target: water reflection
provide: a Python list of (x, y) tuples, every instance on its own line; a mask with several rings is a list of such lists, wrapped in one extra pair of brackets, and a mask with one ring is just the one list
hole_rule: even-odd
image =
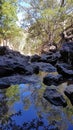
[[(51, 129), (60, 130), (73, 130), (73, 109), (70, 103), (67, 107), (68, 108), (57, 107), (53, 105), (52, 105), (43, 98), (43, 95), (42, 97), (45, 87), (43, 84), (36, 83), (38, 84), (24, 84), (13, 86), (10, 87), (10, 88), (2, 90), (0, 90), (0, 130), (53, 130)], [(64, 86), (64, 85), (65, 84), (61, 85)]]

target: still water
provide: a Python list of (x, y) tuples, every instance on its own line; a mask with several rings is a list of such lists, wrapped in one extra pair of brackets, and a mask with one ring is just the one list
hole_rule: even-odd
[[(0, 130), (73, 130), (73, 108), (69, 101), (67, 102), (69, 103), (67, 107), (65, 108), (61, 107), (57, 107), (51, 104), (43, 98), (43, 93), (46, 87), (41, 83), (32, 83), (27, 84), (22, 84), (9, 87), (11, 88), (1, 90), (0, 88)], [(62, 84), (60, 87), (65, 85), (67, 84)], [(63, 92), (62, 91), (61, 88), (59, 91)]]

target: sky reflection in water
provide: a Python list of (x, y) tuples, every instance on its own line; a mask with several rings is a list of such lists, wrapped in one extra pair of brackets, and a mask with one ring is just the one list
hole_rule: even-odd
[[(21, 130), (19, 129), (26, 130), (46, 130), (51, 130), (52, 128), (56, 129), (59, 128), (59, 130), (73, 130), (73, 109), (71, 105), (70, 107), (68, 106), (67, 108), (57, 107), (53, 105), (52, 105), (43, 98), (44, 87), (38, 83), (36, 84), (24, 84), (13, 86), (5, 90), (0, 90), (0, 130)], [(42, 86), (41, 88), (39, 87)]]

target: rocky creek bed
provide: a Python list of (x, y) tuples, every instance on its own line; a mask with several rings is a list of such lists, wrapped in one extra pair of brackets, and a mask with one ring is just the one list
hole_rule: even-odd
[(11, 50), (7, 47), (0, 47), (0, 130), (73, 130), (73, 43), (71, 42), (69, 43), (64, 43), (59, 51), (53, 52), (43, 53), (40, 55), (26, 56), (22, 55), (18, 52)]

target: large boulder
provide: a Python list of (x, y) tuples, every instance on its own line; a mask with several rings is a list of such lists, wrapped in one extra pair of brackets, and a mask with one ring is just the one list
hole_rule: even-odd
[(24, 75), (23, 74), (27, 75), (28, 74), (39, 73), (39, 67), (37, 66), (32, 66), (29, 62), (30, 57), (26, 56), (23, 55), (16, 51), (11, 50), (7, 47), (0, 47), (1, 52), (0, 53), (1, 53), (0, 58), (0, 77), (5, 77), (10, 75), (10, 76), (14, 74), (18, 74), (22, 75), (20, 74)]
[(72, 77), (73, 75), (73, 66), (65, 63), (57, 63), (56, 65), (58, 73), (63, 75), (65, 77), (63, 78), (68, 77)]
[(62, 75), (58, 74), (57, 75), (49, 74), (43, 78), (43, 83), (46, 85), (50, 85), (48, 86), (52, 85), (56, 85), (56, 86), (62, 82), (63, 80), (63, 79)]
[(61, 50), (60, 48), (61, 58), (64, 62), (70, 63), (68, 64), (73, 64), (73, 42), (68, 42), (63, 44)]
[(50, 64), (55, 65), (58, 60), (61, 56), (61, 54), (59, 52), (58, 50), (58, 52), (46, 54), (42, 54), (40, 60), (41, 62), (52, 63)]
[(65, 90), (64, 92), (65, 94), (70, 100), (73, 106), (73, 85), (69, 85)]
[(52, 65), (48, 63), (40, 62), (36, 62), (32, 64), (33, 68), (34, 66), (38, 66), (40, 71), (51, 72), (55, 72), (56, 70), (56, 68)]
[(55, 89), (50, 88), (48, 87), (45, 91), (43, 97), (44, 95), (45, 100), (46, 99), (51, 103), (57, 106), (61, 106), (66, 107), (67, 105), (67, 103), (63, 96), (64, 95), (62, 95)]
[(39, 83), (40, 82), (40, 78), (39, 80), (38, 76), (34, 75), (24, 76), (26, 75), (17, 75), (19, 74), (11, 76), (0, 78), (0, 88), (2, 89), (10, 87), (11, 85), (22, 84), (30, 83), (34, 84), (35, 83)]

